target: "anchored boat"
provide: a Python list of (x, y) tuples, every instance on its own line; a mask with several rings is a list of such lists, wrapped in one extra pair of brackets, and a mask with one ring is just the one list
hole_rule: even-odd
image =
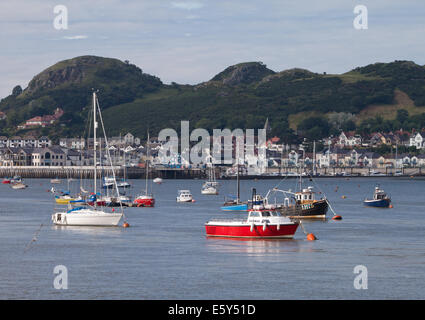
[(391, 202), (391, 198), (386, 194), (384, 190), (379, 188), (379, 186), (376, 186), (374, 192), (373, 199), (365, 199), (364, 201), (364, 205), (366, 206), (377, 207), (381, 207), (385, 208), (389, 207)]
[(149, 136), (149, 131), (148, 133), (147, 142), (146, 146), (147, 152), (145, 167), (146, 168), (145, 179), (145, 189), (140, 195), (135, 198), (134, 203), (137, 207), (154, 207), (155, 203), (155, 199), (151, 191), (150, 193), (148, 189), (149, 173), (149, 143), (150, 139)]
[[(97, 172), (96, 149), (97, 146), (96, 131), (98, 124), (96, 120), (97, 110), (99, 113), (100, 118), (103, 128), (103, 122), (97, 97), (95, 92), (93, 92), (93, 128), (94, 170), (93, 178), (94, 186), (94, 201), (93, 206), (88, 207), (81, 207), (73, 208), (69, 205), (69, 210), (65, 211), (60, 211), (53, 214), (51, 218), (54, 224), (66, 226), (117, 226), (123, 216), (122, 205), (121, 208), (121, 212), (115, 212), (115, 208), (110, 212), (98, 207), (96, 195), (97, 195)], [(115, 188), (119, 198), (119, 194), (118, 188), (115, 178)], [(111, 162), (111, 168), (114, 177), (116, 176)], [(105, 135), (106, 145), (109, 153), (109, 148), (107, 140)], [(111, 159), (110, 154), (108, 154), (108, 158)]]
[(205, 223), (206, 235), (210, 237), (250, 238), (263, 239), (292, 239), (299, 225), (297, 222), (292, 221), (287, 217), (282, 216), (280, 212), (275, 210), (264, 210), (262, 206), (254, 206), (253, 210), (250, 210), (247, 219), (213, 219)]
[(240, 199), (240, 184), (239, 173), (240, 171), (239, 164), (237, 164), (236, 181), (237, 179), (237, 196), (229, 199), (225, 199), (225, 201), (222, 207), (221, 208), (222, 211), (247, 211), (248, 209), (248, 203), (246, 202), (241, 202)]
[[(313, 187), (309, 186), (308, 188), (305, 188), (298, 192), (292, 192), (289, 190), (282, 190), (274, 188), (268, 192), (265, 198), (265, 203), (266, 207), (277, 209), (286, 217), (299, 219), (303, 218), (312, 219), (325, 219), (328, 209), (328, 203), (326, 198), (315, 199), (315, 192), (313, 192)], [(276, 203), (272, 204), (270, 200), (272, 193), (279, 193), (284, 193), (285, 197), (283, 203)]]
[(193, 198), (191, 192), (188, 190), (179, 190), (178, 193), (178, 195), (176, 199), (177, 202), (193, 202)]

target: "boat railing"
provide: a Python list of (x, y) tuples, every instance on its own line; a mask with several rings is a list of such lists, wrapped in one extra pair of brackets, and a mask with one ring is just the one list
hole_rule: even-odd
[(214, 218), (212, 219), (211, 219), (207, 222), (244, 222), (248, 221), (246, 219), (238, 218)]

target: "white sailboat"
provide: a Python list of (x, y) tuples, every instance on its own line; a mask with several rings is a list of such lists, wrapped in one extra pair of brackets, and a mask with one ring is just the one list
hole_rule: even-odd
[(213, 168), (212, 157), (210, 156), (206, 159), (208, 160), (208, 158), (212, 161), (208, 163), (207, 162), (208, 174), (208, 179), (202, 186), (201, 190), (201, 194), (208, 195), (218, 195), (219, 193), (219, 188), (218, 190), (219, 183), (216, 181), (214, 167)]
[[(56, 212), (52, 216), (52, 220), (55, 225), (70, 226), (117, 226), (123, 216), (123, 209), (121, 204), (121, 212), (116, 212), (113, 209), (111, 212), (107, 211), (103, 208), (99, 208), (94, 200), (94, 205), (91, 207), (79, 207), (73, 208), (69, 206), (69, 210)], [(97, 170), (96, 147), (97, 147), (96, 132), (98, 125), (96, 117), (98, 111), (106, 141), (107, 147), (108, 145), (98, 100), (95, 92), (93, 92), (93, 124), (94, 166), (94, 195), (97, 195)], [(115, 173), (111, 162), (112, 173), (115, 181), (115, 187), (119, 198), (119, 193), (115, 178)], [(108, 159), (111, 159), (110, 155)]]

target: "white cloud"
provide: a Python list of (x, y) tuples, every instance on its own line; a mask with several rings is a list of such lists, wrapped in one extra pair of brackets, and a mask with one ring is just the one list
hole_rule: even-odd
[(64, 36), (63, 39), (70, 40), (75, 40), (86, 39), (89, 37), (86, 35), (77, 35), (73, 36)]
[(173, 2), (171, 3), (174, 8), (182, 9), (187, 10), (193, 10), (202, 8), (205, 5), (201, 4), (203, 3), (190, 1), (191, 2)]

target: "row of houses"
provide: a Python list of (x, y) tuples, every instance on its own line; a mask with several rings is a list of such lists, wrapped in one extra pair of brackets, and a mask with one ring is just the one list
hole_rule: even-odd
[(298, 167), (306, 167), (315, 165), (320, 168), (339, 167), (352, 167), (387, 168), (418, 167), (425, 167), (425, 154), (414, 155), (405, 153), (399, 154), (381, 155), (370, 150), (342, 149), (326, 149), (314, 155), (313, 153), (306, 153), (301, 150), (291, 150), (290, 152), (286, 153), (280, 158), (279, 154), (273, 154), (269, 159), (269, 166)]
[[(8, 147), (0, 148), (0, 166), (12, 167), (23, 166), (45, 167), (48, 166), (92, 166), (94, 163), (94, 150), (79, 150), (66, 148), (58, 146), (51, 146), (49, 147)], [(99, 150), (97, 152), (97, 163), (105, 165), (110, 163), (107, 156), (110, 155), (113, 165), (137, 165), (144, 154), (145, 150), (128, 148), (124, 149), (118, 149), (112, 146), (109, 153)]]
[(39, 148), (50, 147), (52, 146), (52, 142), (47, 136), (37, 137), (36, 137), (29, 135), (30, 136), (23, 137), (17, 136), (13, 136), (9, 138), (5, 136), (0, 136), (0, 148), (10, 147), (11, 148)]
[(334, 138), (330, 138), (326, 140), (325, 144), (332, 145), (338, 147), (357, 147), (361, 146), (366, 147), (372, 147), (382, 145), (400, 145), (412, 147), (413, 146), (419, 149), (425, 149), (425, 133), (417, 132), (408, 132), (401, 130), (394, 132), (384, 133), (378, 132), (366, 137), (362, 137), (362, 136), (353, 132), (341, 132), (339, 136)]
[[(86, 148), (93, 148), (93, 138), (83, 139), (85, 138), (61, 138), (59, 141), (59, 146), (72, 149), (76, 149), (80, 150)], [(137, 146), (141, 146), (141, 142), (140, 138), (136, 137), (130, 133), (125, 134), (127, 135), (121, 136), (114, 136), (108, 139), (108, 145), (118, 147)], [(102, 148), (106, 148), (106, 143), (105, 139), (98, 139), (98, 143)]]

